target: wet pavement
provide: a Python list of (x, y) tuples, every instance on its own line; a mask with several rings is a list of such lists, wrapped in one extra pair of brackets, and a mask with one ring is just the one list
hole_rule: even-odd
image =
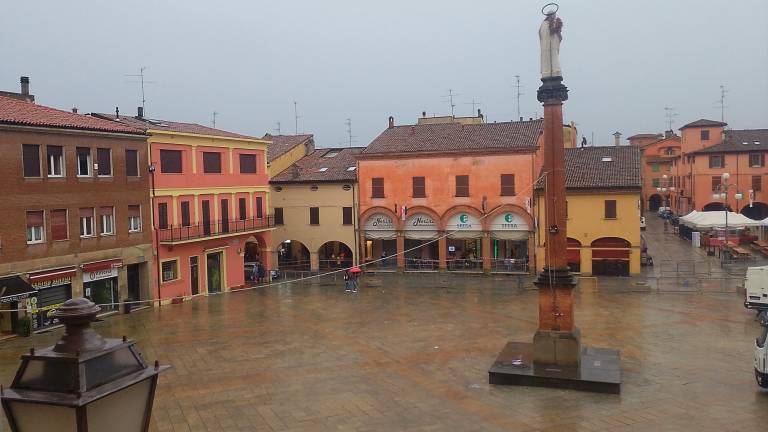
[[(529, 341), (536, 328), (536, 291), (517, 287), (513, 278), (465, 277), (434, 275), (366, 277), (358, 294), (345, 293), (340, 282), (287, 285), (234, 293), (112, 317), (96, 325), (102, 334), (118, 337), (125, 334), (135, 338), (146, 359), (172, 364), (173, 369), (161, 376), (152, 423), (154, 431), (488, 431), (653, 430), (688, 431), (759, 430), (768, 418), (768, 393), (756, 387), (752, 370), (752, 345), (759, 327), (735, 294), (667, 294), (603, 291), (586, 284), (576, 292), (577, 321), (586, 344), (621, 349), (625, 376), (621, 396), (537, 388), (488, 386), (487, 370), (507, 340)], [(18, 355), (32, 345), (39, 347), (53, 343), (60, 335), (59, 331), (0, 344), (0, 381), (8, 385), (16, 368)]]

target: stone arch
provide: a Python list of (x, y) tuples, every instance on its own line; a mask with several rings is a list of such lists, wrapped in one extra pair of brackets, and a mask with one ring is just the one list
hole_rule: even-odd
[(354, 261), (355, 251), (344, 242), (335, 240), (330, 240), (319, 246), (317, 250), (320, 269), (350, 267)]
[(481, 222), (483, 231), (487, 231), (487, 220), (483, 218), (482, 212), (474, 207), (466, 205), (456, 205), (451, 207), (444, 212), (441, 218), (436, 219), (440, 221), (439, 228), (441, 230), (445, 230), (448, 219), (458, 213), (469, 213), (478, 218)]
[[(424, 213), (431, 217), (437, 224), (437, 230), (443, 230), (442, 221), (439, 214), (431, 208), (424, 206), (414, 206), (412, 207), (408, 207), (407, 212), (406, 219), (414, 214), (419, 213)], [(405, 229), (405, 221), (400, 221), (399, 225), (399, 229)]]
[(532, 231), (535, 229), (533, 218), (529, 212), (525, 208), (515, 204), (504, 204), (494, 208), (489, 211), (484, 220), (484, 223), (489, 224), (493, 217), (500, 213), (507, 212), (511, 212), (516, 214), (522, 217), (526, 222)]
[(381, 206), (376, 206), (366, 209), (360, 216), (360, 225), (365, 226), (367, 220), (371, 215), (379, 213), (383, 213), (392, 218), (396, 230), (401, 229), (402, 222), (397, 214), (394, 213), (391, 209)]
[(652, 194), (648, 199), (647, 207), (649, 211), (655, 212), (656, 211), (661, 207), (663, 202), (663, 198), (658, 194)]
[[(702, 211), (724, 211), (725, 207), (724, 203), (722, 202), (710, 202), (702, 207)], [(728, 206), (729, 211), (730, 210), (730, 206)]]
[(304, 243), (298, 240), (288, 239), (278, 243), (277, 247), (278, 259), (278, 267), (282, 269), (297, 270), (309, 270), (311, 265), (310, 260), (310, 253), (311, 249)]

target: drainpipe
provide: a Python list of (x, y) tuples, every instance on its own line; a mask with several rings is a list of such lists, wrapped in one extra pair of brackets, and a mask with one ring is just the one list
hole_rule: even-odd
[[(151, 175), (151, 194), (150, 205), (151, 225), (154, 233), (156, 262), (157, 298), (158, 307), (162, 307), (161, 298), (161, 275), (162, 271), (159, 246), (159, 231), (155, 225), (156, 216), (155, 218), (154, 199), (156, 194), (155, 187), (155, 176), (156, 166), (150, 162), (149, 170)], [(148, 145), (149, 159), (151, 160), (151, 143)]]
[(353, 265), (359, 266), (360, 262), (361, 245), (360, 241), (359, 230), (359, 224), (357, 204), (356, 196), (357, 192), (356, 182), (353, 182), (351, 191), (353, 204), (352, 210), (353, 212), (352, 216), (353, 220), (353, 229), (355, 240), (355, 245), (356, 251), (355, 256), (353, 260)]

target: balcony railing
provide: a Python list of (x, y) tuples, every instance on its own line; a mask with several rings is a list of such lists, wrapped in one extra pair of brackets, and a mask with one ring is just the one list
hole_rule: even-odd
[(261, 218), (252, 218), (244, 219), (211, 221), (207, 224), (202, 223), (193, 225), (171, 227), (158, 230), (159, 242), (165, 244), (183, 242), (198, 239), (211, 238), (233, 234), (254, 232), (275, 227), (274, 215), (268, 215)]

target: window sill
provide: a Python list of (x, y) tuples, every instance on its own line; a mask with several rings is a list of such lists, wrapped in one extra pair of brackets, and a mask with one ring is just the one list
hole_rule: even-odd
[(31, 241), (33, 242), (27, 241), (27, 245), (36, 245), (43, 244), (46, 242), (43, 240), (39, 240), (41, 241)]
[(618, 220), (618, 218), (603, 218), (603, 220), (609, 220), (607, 221), (614, 220)]
[(80, 239), (94, 239), (98, 238), (94, 235), (90, 235), (86, 236), (80, 236)]
[(54, 243), (67, 242), (71, 239), (67, 238), (65, 239), (55, 239), (51, 241)]
[(114, 177), (111, 175), (97, 175), (97, 178), (104, 179), (110, 179)]
[(101, 232), (100, 237), (114, 237), (115, 235), (115, 233), (111, 232), (113, 233), (102, 233)]
[(129, 234), (140, 233), (143, 231), (139, 230), (129, 230), (128, 232)]
[(181, 281), (181, 278), (178, 278), (174, 279), (165, 281), (161, 281), (161, 285), (166, 284), (168, 284), (176, 282)]
[(48, 175), (47, 178), (50, 179), (66, 179), (66, 176), (62, 175)]
[(91, 175), (77, 175), (76, 177), (79, 179), (91, 179), (94, 177)]
[(43, 178), (42, 176), (30, 177), (24, 176), (26, 177), (22, 177), (26, 180), (42, 180)]

